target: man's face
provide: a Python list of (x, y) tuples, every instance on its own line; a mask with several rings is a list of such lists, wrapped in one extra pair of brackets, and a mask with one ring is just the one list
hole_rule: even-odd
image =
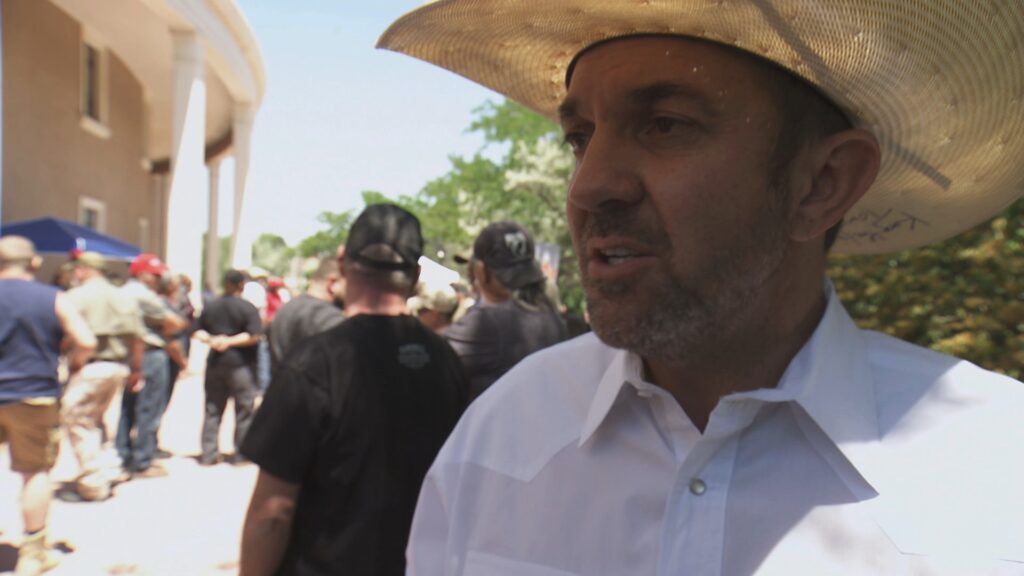
[(614, 41), (591, 49), (578, 60), (561, 113), (563, 129), (578, 161), (568, 198), (568, 216), (583, 277), (592, 325), (604, 342), (657, 360), (683, 360), (743, 330), (748, 323), (766, 284), (779, 281), (776, 274), (787, 248), (787, 203), (783, 184), (774, 183), (773, 152), (779, 130), (779, 114), (773, 99), (764, 88), (765, 71), (747, 58), (717, 46), (681, 38), (639, 37)]

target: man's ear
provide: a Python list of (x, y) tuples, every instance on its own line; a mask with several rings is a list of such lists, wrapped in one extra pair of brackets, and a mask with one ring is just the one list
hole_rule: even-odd
[(414, 272), (409, 275), (410, 283), (410, 288), (409, 292), (408, 297), (411, 297), (417, 294), (417, 290), (422, 270), (421, 266), (417, 265)]
[(876, 137), (866, 130), (856, 128), (843, 131), (825, 138), (808, 149), (805, 158), (809, 164), (811, 179), (801, 188), (790, 232), (791, 239), (800, 242), (806, 242), (823, 237), (827, 230), (842, 220), (846, 213), (866, 192), (874, 181), (880, 167), (880, 150)]
[(345, 253), (343, 249), (339, 250), (339, 251), (336, 259), (339, 273), (339, 277), (342, 279), (346, 278), (346, 273), (347, 261)]
[(473, 268), (473, 275), (474, 281), (478, 289), (487, 285), (490, 281), (490, 272), (486, 265), (481, 261), (475, 259), (471, 261), (471, 265)]
[(41, 267), (43, 263), (42, 256), (36, 255), (31, 258), (29, 266), (29, 271), (32, 272), (38, 271)]

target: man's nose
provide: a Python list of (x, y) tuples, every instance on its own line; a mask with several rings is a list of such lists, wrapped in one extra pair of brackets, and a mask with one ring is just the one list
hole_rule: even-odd
[(577, 166), (570, 184), (568, 199), (570, 207), (591, 212), (603, 211), (618, 206), (635, 204), (643, 198), (643, 189), (637, 168), (636, 151), (622, 138), (616, 137), (614, 133), (595, 130), (582, 154), (577, 160)]

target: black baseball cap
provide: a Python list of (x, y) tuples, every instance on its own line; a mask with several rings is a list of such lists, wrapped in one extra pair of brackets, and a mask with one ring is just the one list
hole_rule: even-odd
[(534, 243), (528, 231), (516, 222), (505, 221), (493, 223), (484, 228), (477, 237), (473, 246), (473, 257), (483, 262), (506, 288), (515, 290), (543, 280), (544, 276), (535, 259), (534, 250)]
[(390, 204), (375, 204), (367, 207), (357, 218), (350, 228), (345, 250), (345, 257), (371, 268), (382, 270), (410, 270), (416, 267), (423, 252), (423, 244), (420, 223), (416, 216), (401, 207)]

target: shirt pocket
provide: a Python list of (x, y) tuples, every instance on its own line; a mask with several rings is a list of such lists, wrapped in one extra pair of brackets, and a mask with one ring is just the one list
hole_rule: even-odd
[(466, 558), (463, 576), (579, 576), (575, 573), (520, 560), (514, 560), (491, 554), (474, 551), (468, 551)]

